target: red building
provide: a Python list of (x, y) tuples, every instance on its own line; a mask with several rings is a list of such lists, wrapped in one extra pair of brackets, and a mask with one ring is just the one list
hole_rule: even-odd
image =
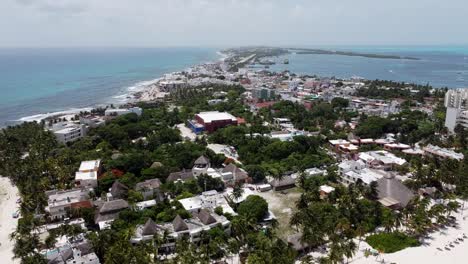
[(224, 112), (212, 111), (214, 112), (202, 112), (196, 115), (195, 116), (195, 120), (196, 122), (204, 127), (204, 131), (206, 131), (209, 133), (216, 131), (217, 129), (225, 127), (231, 125), (237, 125), (238, 123), (238, 119), (232, 115), (228, 113)]

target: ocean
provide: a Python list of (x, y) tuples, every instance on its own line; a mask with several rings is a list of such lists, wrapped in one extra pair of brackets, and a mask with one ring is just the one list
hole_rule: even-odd
[[(166, 73), (183, 70), (195, 64), (216, 60), (220, 58), (215, 48), (79, 48), (47, 49), (11, 49), (0, 49), (0, 127), (16, 123), (20, 120), (33, 120), (42, 114), (86, 108), (113, 103), (124, 102), (128, 93), (141, 88), (145, 81), (156, 79)], [(468, 47), (402, 47), (344, 46), (339, 47), (316, 47), (318, 48), (417, 57), (421, 60), (404, 60), (382, 59), (333, 55), (304, 55), (292, 54), (288, 56), (290, 64), (286, 65), (279, 63), (269, 68), (275, 71), (289, 70), (295, 73), (342, 77), (360, 76), (369, 79), (384, 79), (424, 84), (428, 83), (436, 87), (447, 87), (451, 88), (468, 87)], [(284, 59), (279, 58), (278, 63)]]

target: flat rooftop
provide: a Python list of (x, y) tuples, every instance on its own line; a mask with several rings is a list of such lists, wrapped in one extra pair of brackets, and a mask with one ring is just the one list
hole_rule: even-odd
[(228, 120), (237, 121), (237, 118), (230, 114), (226, 112), (210, 111), (212, 112), (201, 112), (198, 114), (197, 115), (204, 120), (205, 123), (210, 123), (213, 121), (224, 120)]

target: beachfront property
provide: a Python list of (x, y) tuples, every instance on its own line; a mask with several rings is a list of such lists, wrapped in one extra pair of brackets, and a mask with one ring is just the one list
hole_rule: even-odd
[(179, 239), (186, 238), (191, 242), (196, 243), (200, 241), (202, 237), (202, 233), (207, 232), (214, 228), (219, 228), (224, 231), (225, 234), (230, 235), (231, 231), (231, 222), (224, 216), (213, 213), (209, 210), (203, 209), (198, 212), (192, 214), (192, 218), (188, 219), (183, 219), (178, 214), (172, 222), (159, 225), (149, 218), (144, 225), (137, 226), (134, 235), (130, 240), (131, 243), (135, 244), (153, 239), (155, 235), (162, 236), (166, 233), (166, 239), (160, 247), (161, 250), (165, 252), (172, 252), (175, 248), (176, 241)]
[(111, 116), (111, 117), (115, 116), (119, 116), (127, 114), (134, 113), (138, 116), (141, 116), (142, 112), (143, 114), (143, 109), (139, 107), (133, 107), (129, 108), (118, 108), (120, 109), (110, 108), (105, 110), (105, 116)]
[(93, 208), (92, 204), (90, 200), (90, 194), (94, 190), (91, 188), (74, 188), (76, 189), (64, 190), (61, 191), (57, 190), (46, 191), (46, 195), (48, 198), (48, 204), (45, 208), (49, 219), (53, 221), (58, 220), (62, 220), (70, 216), (71, 209), (84, 208)]
[(98, 182), (97, 180), (101, 173), (101, 160), (93, 160), (89, 161), (85, 161), (81, 162), (79, 169), (75, 174), (75, 185), (78, 187), (90, 187), (94, 188), (98, 186)]
[(47, 127), (48, 130), (52, 132), (55, 136), (58, 142), (65, 144), (69, 142), (72, 142), (77, 140), (87, 135), (87, 129), (86, 125), (82, 124), (78, 124), (70, 122), (60, 122), (58, 123), (57, 123)]
[(108, 201), (101, 204), (99, 208), (95, 217), (95, 224), (98, 225), (100, 230), (104, 229), (109, 228), (113, 221), (118, 218), (120, 212), (130, 207), (127, 201), (122, 199), (115, 199), (117, 200)]
[(464, 159), (464, 155), (462, 153), (458, 153), (453, 150), (445, 148), (443, 148), (429, 144), (427, 146), (423, 148), (424, 154), (424, 155), (433, 156), (441, 158), (446, 158), (460, 160)]
[(446, 113), (445, 127), (447, 127), (449, 131), (453, 133), (457, 125), (461, 125), (466, 128), (468, 128), (468, 87), (463, 89), (452, 89), (447, 91), (445, 97), (444, 104), (447, 108)]
[(41, 252), (47, 261), (47, 263), (62, 264), (100, 264), (100, 260), (95, 253), (92, 246), (90, 242), (85, 239), (83, 234), (80, 234), (72, 239), (67, 237), (65, 242), (60, 242), (56, 243), (55, 248), (45, 250)]
[(188, 121), (188, 126), (192, 129), (195, 134), (199, 134), (205, 131), (211, 133), (217, 130), (217, 129), (225, 127), (231, 125), (238, 125), (238, 119), (232, 115), (226, 112), (210, 111), (212, 112), (201, 112), (195, 115), (194, 119)]
[(172, 92), (179, 89), (183, 89), (188, 87), (188, 85), (187, 81), (179, 80), (163, 80), (165, 81), (161, 81), (158, 83), (161, 90), (162, 91), (168, 92)]
[(388, 174), (378, 180), (377, 181), (377, 190), (379, 202), (383, 205), (390, 208), (394, 209), (398, 209), (406, 207), (409, 202), (414, 198), (415, 194), (407, 187), (403, 183), (398, 180), (391, 174)]

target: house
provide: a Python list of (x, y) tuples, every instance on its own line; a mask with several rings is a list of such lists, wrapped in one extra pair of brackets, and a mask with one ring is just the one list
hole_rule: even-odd
[(406, 207), (409, 202), (413, 199), (414, 195), (412, 191), (401, 182), (391, 175), (386, 175), (388, 176), (383, 177), (377, 181), (377, 190), (379, 202), (383, 205), (390, 208), (395, 209), (402, 208)]
[(327, 171), (316, 168), (309, 168), (304, 171), (305, 176), (308, 177), (313, 177), (322, 176), (326, 174), (326, 172)]
[(113, 183), (113, 184), (109, 191), (109, 192), (107, 195), (108, 201), (116, 199), (126, 199), (129, 189), (127, 186), (121, 183), (117, 180)]
[(193, 174), (191, 170), (185, 170), (184, 168), (184, 170), (177, 172), (170, 173), (166, 181), (168, 182), (185, 181), (189, 180), (194, 179), (194, 178)]
[(100, 176), (101, 172), (101, 160), (93, 160), (91, 161), (83, 161), (80, 166), (78, 172), (75, 173), (75, 185), (79, 187), (90, 187), (94, 188), (97, 187), (98, 183), (98, 177)]
[(95, 221), (96, 224), (99, 225), (100, 230), (108, 228), (115, 219), (117, 219), (120, 212), (121, 211), (128, 208), (129, 206), (128, 202), (122, 199), (115, 199), (117, 200), (113, 200), (105, 202), (99, 209), (98, 213), (96, 214)]
[(290, 176), (283, 176), (281, 180), (275, 179), (270, 182), (270, 184), (272, 187), (274, 191), (279, 191), (295, 187), (296, 185), (296, 180)]
[(322, 199), (327, 198), (330, 193), (332, 193), (335, 189), (336, 188), (326, 185), (322, 185), (319, 187), (320, 197)]
[(209, 159), (203, 155), (201, 156), (195, 160), (192, 170), (193, 176), (196, 177), (197, 177), (202, 174), (206, 174), (208, 169), (211, 167)]
[(49, 215), (50, 220), (60, 220), (68, 217), (71, 209), (74, 208), (87, 207), (87, 205), (79, 204), (84, 201), (89, 201), (90, 195), (89, 197), (90, 192), (94, 192), (92, 188), (75, 188), (75, 189), (59, 191), (57, 190), (47, 191), (46, 194), (48, 198), (48, 204), (45, 208), (45, 210)]
[[(223, 168), (222, 172), (225, 178), (225, 182), (230, 185), (233, 185), (241, 183), (249, 183), (253, 180), (248, 176), (248, 174), (246, 171), (241, 168), (237, 167), (234, 163), (230, 163)], [(229, 175), (230, 172), (232, 176)]]
[(147, 181), (141, 182), (136, 184), (135, 189), (136, 191), (141, 192), (145, 200), (156, 198), (156, 200), (161, 201), (163, 199), (162, 195), (160, 191), (161, 182), (159, 179), (155, 178), (156, 179), (145, 180)]

